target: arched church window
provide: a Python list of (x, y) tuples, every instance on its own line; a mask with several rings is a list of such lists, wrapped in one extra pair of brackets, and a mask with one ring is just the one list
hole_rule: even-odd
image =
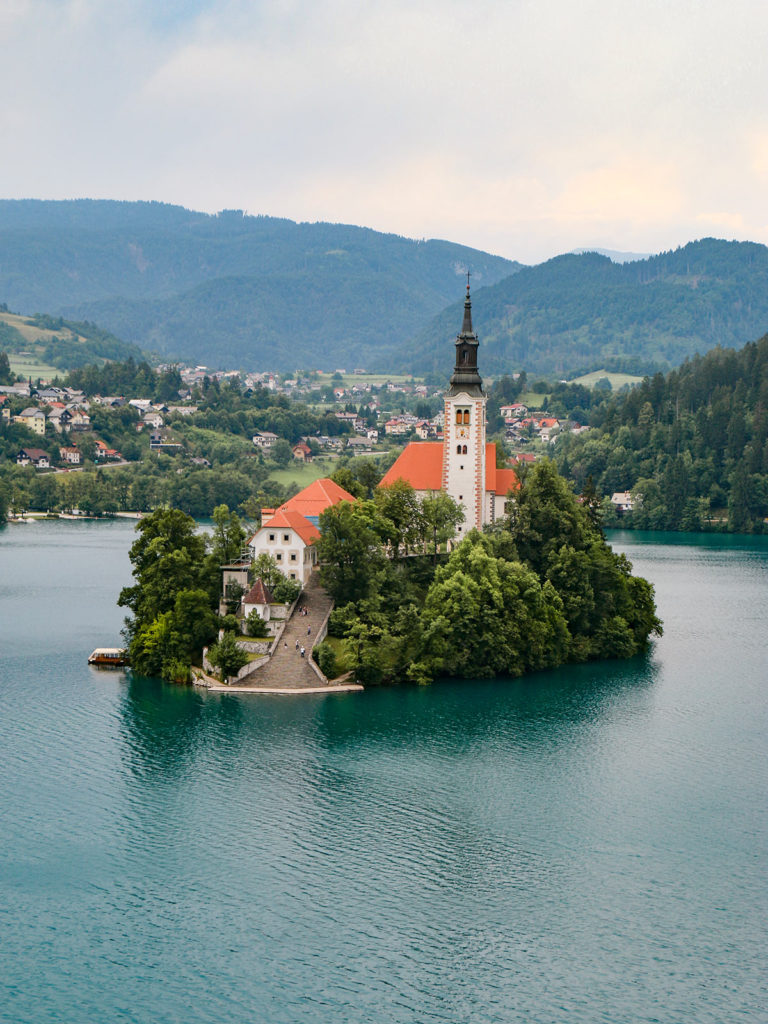
[(462, 445), (457, 445), (457, 454), (461, 454)]
[(467, 444), (463, 445), (462, 454), (467, 454)]
[(461, 425), (462, 421), (462, 411), (461, 409), (457, 409), (456, 414), (456, 423)]
[(465, 425), (469, 424), (470, 420), (470, 414), (469, 410), (464, 410), (463, 415), (463, 422)]

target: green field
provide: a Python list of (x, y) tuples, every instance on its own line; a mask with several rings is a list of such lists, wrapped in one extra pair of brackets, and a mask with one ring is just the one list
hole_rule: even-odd
[(20, 356), (9, 354), (8, 356), (11, 369), (15, 374), (20, 374), (25, 378), (31, 377), (35, 381), (39, 378), (46, 380), (63, 375), (63, 371), (44, 363), (39, 362), (32, 357)]
[(295, 463), (284, 468), (271, 471), (269, 479), (276, 481), (284, 487), (294, 483), (300, 488), (306, 487), (315, 480), (329, 476), (333, 473), (338, 456), (322, 456), (309, 463)]
[[(398, 383), (408, 383), (417, 384), (422, 382), (421, 378), (410, 375), (398, 374), (364, 374), (344, 373), (341, 386), (349, 387), (355, 384), (368, 384), (379, 386), (387, 382)], [(334, 381), (331, 373), (320, 373), (319, 378), (322, 385), (338, 385), (339, 381)]]
[(598, 370), (574, 379), (568, 383), (580, 384), (589, 387), (594, 387), (598, 380), (608, 378), (614, 391), (620, 389), (626, 384), (633, 386), (640, 383), (643, 379), (641, 376), (619, 373), (608, 372), (604, 370)]
[(545, 394), (534, 392), (524, 392), (516, 400), (530, 409), (538, 409), (543, 406), (546, 396)]

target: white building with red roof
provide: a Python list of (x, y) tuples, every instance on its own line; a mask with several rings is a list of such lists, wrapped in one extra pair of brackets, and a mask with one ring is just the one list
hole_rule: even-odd
[(456, 532), (459, 539), (470, 530), (492, 522), (504, 515), (507, 495), (519, 485), (514, 470), (496, 468), (496, 449), (494, 443), (486, 441), (486, 397), (477, 365), (478, 338), (472, 327), (470, 294), (468, 282), (462, 328), (456, 340), (456, 362), (444, 403), (444, 430), (442, 442), (415, 442), (408, 445), (385, 475), (379, 486), (389, 486), (399, 479), (408, 482), (420, 496), (444, 492), (450, 495), (463, 509), (465, 519)]
[(265, 553), (271, 556), (285, 575), (305, 585), (318, 560), (314, 545), (320, 534), (318, 527), (320, 513), (342, 501), (354, 501), (355, 497), (330, 479), (324, 478), (315, 481), (275, 510), (262, 509), (262, 526), (247, 542), (254, 559)]

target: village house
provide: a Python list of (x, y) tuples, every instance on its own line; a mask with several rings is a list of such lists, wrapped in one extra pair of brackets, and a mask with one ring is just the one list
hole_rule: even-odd
[(95, 455), (96, 459), (115, 461), (123, 458), (120, 452), (107, 446), (106, 443), (100, 440), (96, 440), (95, 444), (96, 448)]
[(542, 442), (547, 443), (552, 441), (555, 433), (559, 430), (560, 426), (559, 422), (556, 418), (546, 417), (538, 420), (539, 436)]
[(393, 418), (385, 422), (385, 434), (393, 436), (403, 436), (411, 432), (412, 428), (411, 424), (406, 422), (401, 418)]
[(157, 451), (162, 451), (168, 454), (176, 454), (182, 451), (183, 447), (181, 443), (175, 440), (169, 432), (160, 430), (153, 430), (150, 436), (150, 450)]
[(72, 465), (81, 465), (81, 453), (75, 446), (63, 446), (59, 448), (59, 455), (61, 460), (66, 463)]
[(58, 402), (50, 411), (48, 417), (49, 421), (58, 433), (68, 432), (71, 427), (72, 413)]
[(69, 428), (72, 431), (82, 432), (90, 430), (91, 421), (89, 415), (81, 409), (70, 407), (66, 410), (70, 413)]
[(277, 434), (267, 431), (254, 433), (252, 440), (256, 447), (267, 451), (271, 449), (279, 438)]
[(45, 428), (46, 420), (45, 413), (40, 409), (36, 407), (28, 407), (12, 418), (14, 422), (24, 426), (32, 432), (41, 436), (45, 434)]
[(31, 465), (38, 469), (50, 468), (50, 459), (48, 453), (40, 449), (34, 448), (21, 448), (16, 459), (17, 464), (22, 466)]
[(312, 452), (310, 447), (304, 442), (300, 442), (292, 447), (293, 458), (302, 462), (310, 462), (312, 459)]
[(56, 387), (41, 388), (36, 390), (35, 395), (38, 401), (44, 404), (49, 405), (56, 402), (60, 402), (64, 395), (63, 389)]
[(619, 515), (632, 511), (635, 504), (630, 491), (614, 492), (611, 497), (610, 501)]
[(524, 417), (528, 413), (528, 409), (523, 403), (511, 403), (513, 404), (502, 405), (500, 408), (500, 415), (506, 419), (512, 419)]

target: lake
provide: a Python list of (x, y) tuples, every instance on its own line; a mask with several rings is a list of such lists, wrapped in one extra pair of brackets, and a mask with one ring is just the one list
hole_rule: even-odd
[(768, 538), (613, 533), (611, 540), (654, 585), (666, 633), (645, 657), (506, 680), (441, 682), (427, 688), (302, 697), (212, 695), (85, 665), (92, 647), (118, 644), (123, 612), (114, 601), (129, 581), (132, 522), (44, 522), (0, 528), (0, 1020), (18, 1024), (54, 1022), (299, 1022), (611, 1024), (694, 1021), (698, 1024), (765, 1022), (768, 993), (765, 957), (768, 902), (766, 786)]

